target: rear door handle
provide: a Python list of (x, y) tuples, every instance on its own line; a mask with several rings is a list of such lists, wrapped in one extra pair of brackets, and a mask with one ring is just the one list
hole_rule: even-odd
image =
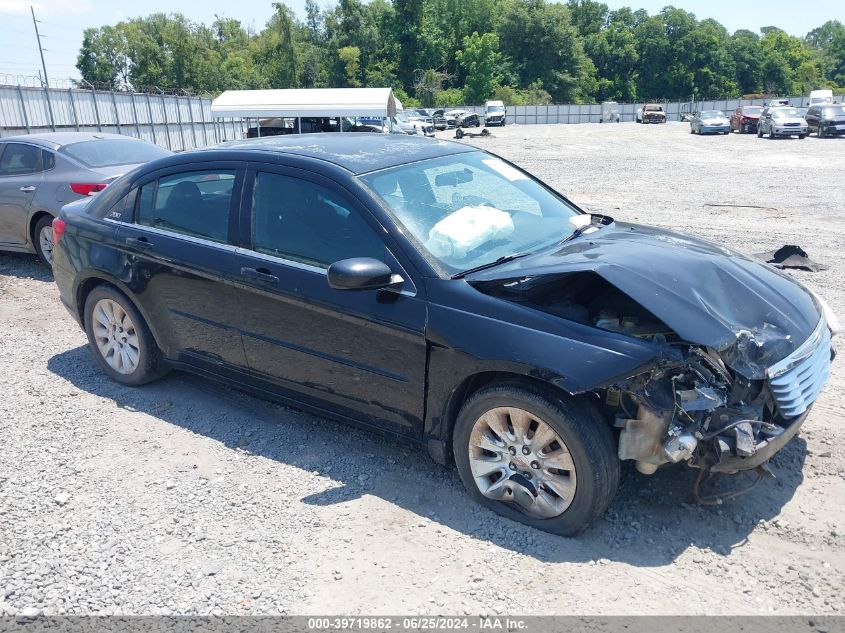
[(21, 192), (29, 193), (33, 192), (37, 189), (36, 188), (35, 186), (24, 186), (19, 188)]
[(148, 250), (152, 248), (153, 244), (149, 242), (147, 238), (143, 237), (137, 238), (130, 237), (125, 240), (127, 245), (143, 250)]
[(240, 271), (241, 276), (266, 284), (275, 284), (279, 282), (279, 277), (272, 274), (268, 269), (264, 268), (259, 269), (247, 267), (242, 267)]

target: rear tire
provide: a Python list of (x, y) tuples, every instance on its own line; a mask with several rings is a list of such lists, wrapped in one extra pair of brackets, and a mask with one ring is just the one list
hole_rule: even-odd
[(46, 215), (38, 220), (33, 230), (33, 244), (37, 255), (40, 261), (47, 266), (52, 269), (52, 264), (53, 258), (52, 253), (54, 245), (53, 241), (52, 226), (53, 216)]
[(143, 318), (131, 301), (114, 286), (103, 284), (95, 288), (86, 299), (84, 309), (84, 325), (92, 353), (101, 370), (114, 381), (129, 386), (138, 386), (155, 380), (167, 373), (168, 369), (152, 334)]
[[(582, 531), (605, 511), (616, 493), (620, 476), (620, 464), (613, 435), (608, 424), (586, 400), (575, 399), (530, 385), (500, 384), (484, 388), (470, 397), (460, 410), (453, 434), (453, 450), (459, 475), (470, 496), (484, 506), (503, 516), (547, 532), (563, 536), (573, 536)], [(504, 434), (491, 436), (485, 420), (507, 420)], [(501, 453), (479, 449), (479, 437), (492, 437)], [(530, 424), (510, 423), (512, 416), (502, 411), (515, 412)], [(503, 501), (492, 497), (497, 495), (514, 501)], [(532, 430), (519, 434), (517, 427)], [(549, 428), (554, 439), (548, 443)], [(479, 486), (486, 486), (487, 497)], [(486, 435), (480, 435), (479, 429), (485, 429)]]

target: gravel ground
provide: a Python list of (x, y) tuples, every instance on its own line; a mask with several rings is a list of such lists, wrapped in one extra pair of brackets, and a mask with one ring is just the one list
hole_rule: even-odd
[[(558, 538), (510, 522), (476, 506), (465, 497), (456, 474), (413, 449), (251, 397), (192, 376), (175, 373), (153, 385), (130, 390), (108, 381), (93, 365), (81, 331), (61, 307), (51, 278), (30, 256), (0, 255), (0, 614), (255, 614), (443, 613), (448, 614), (762, 614), (843, 613), (845, 577), (845, 458), (842, 421), (845, 372), (841, 359), (800, 436), (772, 461), (777, 480), (763, 482), (749, 495), (713, 509), (688, 504), (693, 472), (682, 467), (661, 469), (654, 477), (629, 474), (609, 512), (579, 539)], [(685, 230), (754, 253), (797, 242), (829, 271), (793, 274), (826, 297), (838, 313), (845, 314), (845, 206), (841, 187), (845, 164), (845, 141), (808, 139), (771, 141), (750, 136), (690, 137), (684, 124), (660, 126), (618, 125), (510, 126), (473, 142), (523, 165), (585, 207), (621, 218)]]

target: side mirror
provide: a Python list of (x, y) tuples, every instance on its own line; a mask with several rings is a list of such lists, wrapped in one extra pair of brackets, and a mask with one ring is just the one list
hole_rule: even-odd
[(373, 258), (351, 258), (335, 262), (329, 266), (327, 275), (329, 286), (334, 289), (341, 290), (373, 290), (397, 287), (403, 283), (404, 279), (398, 274), (394, 274), (386, 264)]

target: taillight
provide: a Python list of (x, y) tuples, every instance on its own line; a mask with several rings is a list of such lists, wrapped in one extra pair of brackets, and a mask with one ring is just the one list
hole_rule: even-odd
[(59, 243), (60, 240), (65, 231), (66, 227), (66, 223), (63, 219), (55, 218), (52, 222), (53, 241), (54, 245)]
[(108, 185), (104, 183), (71, 183), (70, 187), (73, 192), (79, 195), (90, 196), (105, 189)]

